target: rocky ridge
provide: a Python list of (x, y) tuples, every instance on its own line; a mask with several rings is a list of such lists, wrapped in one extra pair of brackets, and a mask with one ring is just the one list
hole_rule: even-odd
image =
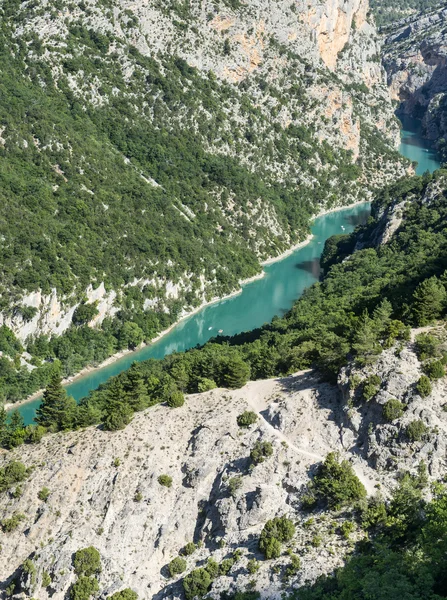
[[(340, 565), (351, 544), (336, 532), (344, 518), (343, 513), (309, 513), (301, 509), (301, 498), (312, 473), (329, 451), (336, 451), (349, 460), (370, 496), (380, 493), (386, 497), (396, 484), (396, 474), (405, 470), (415, 472), (421, 460), (425, 461), (430, 477), (438, 478), (446, 469), (447, 414), (444, 409), (447, 390), (445, 379), (436, 382), (429, 397), (421, 399), (414, 386), (423, 371), (414, 347), (415, 330), (409, 343), (384, 351), (376, 363), (360, 370), (352, 365), (341, 372), (338, 386), (322, 383), (314, 372), (306, 371), (285, 379), (251, 382), (238, 391), (220, 390), (189, 396), (183, 408), (171, 409), (160, 405), (139, 413), (125, 430), (113, 434), (93, 428), (78, 432), (45, 436), (40, 445), (21, 447), (2, 457), (2, 462), (15, 458), (34, 468), (20, 495), (3, 493), (0, 502), (1, 519), (20, 513), (25, 517), (16, 530), (3, 535), (0, 575), (5, 589), (14, 578), (19, 582), (14, 597), (63, 598), (74, 579), (71, 556), (79, 548), (92, 545), (99, 549), (103, 567), (99, 579), (102, 598), (124, 587), (131, 587), (143, 598), (181, 598), (180, 582), (168, 578), (167, 565), (189, 541), (198, 544), (196, 551), (187, 558), (187, 571), (211, 558), (220, 561), (240, 549), (241, 557), (226, 575), (215, 579), (209, 597), (218, 598), (221, 591), (248, 587), (252, 578), (246, 569), (248, 559), (260, 559), (255, 583), (263, 598), (280, 598), (284, 583), (280, 575), (287, 562), (287, 555), (273, 561), (263, 561), (258, 549), (258, 537), (267, 519), (287, 514), (297, 525), (297, 534), (289, 545), (301, 558), (301, 569), (285, 587), (297, 587)], [(249, 452), (257, 440), (272, 442), (273, 455), (251, 469)], [(403, 415), (390, 422), (384, 422), (382, 405), (391, 398), (399, 399), (405, 408)], [(408, 442), (406, 427), (416, 419), (424, 421), (428, 432), (422, 441)], [(238, 428), (235, 417), (246, 409), (256, 412), (257, 422), (247, 429)], [(361, 400), (363, 386), (372, 374), (380, 381), (371, 400)], [(27, 558), (36, 566), (32, 580), (20, 567)], [(157, 480), (162, 473), (172, 477), (172, 487), (163, 487)], [(48, 500), (39, 499), (38, 491), (46, 487), (50, 492)], [(430, 332), (445, 339), (443, 328)], [(43, 585), (44, 572), (50, 575), (51, 583)], [(353, 540), (362, 536), (361, 530), (355, 531)]]

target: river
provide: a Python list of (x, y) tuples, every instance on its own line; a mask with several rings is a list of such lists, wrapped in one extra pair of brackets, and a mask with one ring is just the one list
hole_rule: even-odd
[[(183, 351), (205, 342), (222, 330), (224, 335), (231, 335), (256, 328), (269, 321), (276, 315), (283, 315), (307, 287), (319, 279), (319, 259), (326, 239), (335, 234), (351, 232), (357, 224), (364, 222), (369, 215), (370, 207), (369, 203), (365, 203), (320, 216), (316, 219), (312, 228), (313, 237), (309, 243), (299, 248), (285, 258), (264, 267), (265, 274), (263, 278), (244, 285), (240, 294), (205, 307), (195, 314), (179, 323), (165, 335), (153, 344), (135, 352), (128, 354), (109, 365), (84, 375), (65, 387), (77, 401), (111, 377), (127, 369), (135, 361), (141, 361), (150, 358), (160, 358), (175, 351)], [(432, 171), (440, 167), (436, 156), (419, 136), (416, 122), (405, 119), (400, 150), (404, 156), (419, 163), (416, 171), (419, 175), (427, 170)], [(40, 402), (40, 398), (18, 407), (27, 424), (32, 423), (35, 411)]]

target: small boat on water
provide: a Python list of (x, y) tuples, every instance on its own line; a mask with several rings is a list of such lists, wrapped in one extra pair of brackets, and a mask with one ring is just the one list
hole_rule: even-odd
[(208, 331), (212, 330), (212, 326), (211, 325), (208, 329)]
[(223, 329), (219, 329), (218, 332), (219, 334), (223, 333)]

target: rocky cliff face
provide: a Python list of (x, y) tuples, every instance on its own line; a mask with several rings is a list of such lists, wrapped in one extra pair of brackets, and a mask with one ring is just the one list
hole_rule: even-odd
[[(15, 598), (32, 597), (62, 599), (75, 579), (72, 563), (74, 551), (92, 544), (101, 553), (100, 597), (129, 586), (143, 598), (181, 598), (180, 578), (169, 578), (167, 565), (189, 541), (199, 546), (187, 559), (187, 572), (212, 558), (219, 562), (237, 552), (241, 555), (226, 575), (214, 579), (210, 597), (217, 598), (222, 590), (247, 588), (253, 576), (248, 572), (248, 560), (259, 559), (256, 586), (264, 598), (280, 598), (285, 586), (281, 574), (288, 561), (287, 554), (272, 561), (263, 561), (258, 549), (258, 537), (267, 519), (287, 514), (297, 525), (297, 532), (290, 546), (301, 556), (301, 569), (286, 583), (286, 589), (298, 587), (341, 565), (350, 543), (336, 532), (344, 513), (315, 513), (312, 520), (301, 507), (302, 495), (316, 466), (331, 450), (348, 459), (371, 497), (380, 489), (385, 497), (396, 484), (397, 474), (404, 470), (415, 472), (420, 461), (425, 460), (431, 478), (439, 478), (446, 469), (447, 414), (444, 409), (447, 393), (446, 380), (436, 382), (429, 397), (422, 399), (414, 388), (422, 370), (414, 348), (414, 330), (412, 340), (400, 348), (385, 350), (378, 362), (364, 369), (349, 367), (340, 374), (339, 387), (323, 383), (309, 371), (285, 379), (251, 382), (238, 391), (217, 390), (188, 397), (185, 406), (173, 410), (161, 405), (139, 413), (124, 431), (109, 433), (92, 428), (74, 433), (45, 436), (40, 445), (22, 447), (0, 458), (1, 463), (17, 458), (33, 469), (20, 494), (4, 493), (0, 496), (0, 516), (2, 520), (18, 513), (25, 515), (17, 529), (3, 535), (0, 574), (4, 589), (16, 580)], [(250, 451), (257, 441), (270, 442), (274, 453), (262, 463), (250, 468)], [(403, 414), (391, 421), (384, 420), (383, 405), (391, 398), (398, 399), (404, 408)], [(406, 432), (408, 424), (421, 419), (427, 429), (422, 441), (409, 442)], [(246, 430), (238, 427), (235, 419), (244, 409), (256, 412), (257, 422)], [(372, 374), (378, 378), (375, 392), (368, 401), (361, 399), (365, 384)], [(163, 487), (157, 480), (161, 474), (172, 476), (172, 487)], [(22, 566), (27, 558), (35, 565), (33, 578)], [(50, 497), (42, 501), (38, 493), (48, 487)], [(444, 330), (432, 330), (435, 335), (445, 336)], [(352, 539), (363, 535), (358, 530)]]
[(388, 82), (392, 97), (402, 103), (404, 113), (422, 120), (424, 135), (431, 141), (438, 142), (444, 136), (447, 124), (444, 109), (444, 99), (447, 88), (447, 42), (444, 25), (447, 15), (447, 7), (442, 7), (436, 10), (410, 17), (387, 29), (384, 45), (384, 65), (387, 72)]
[[(69, 91), (81, 111), (100, 109), (116, 98), (131, 106), (141, 104), (140, 117), (151, 120), (163, 112), (166, 131), (186, 127), (194, 131), (208, 153), (239, 158), (240, 163), (266, 180), (269, 186), (279, 184), (298, 190), (328, 186), (319, 203), (331, 205), (369, 196), (371, 189), (404, 174), (404, 168), (394, 150), (398, 140), (398, 130), (379, 58), (380, 46), (365, 0), (327, 0), (323, 3), (253, 0), (247, 3), (211, 2), (168, 3), (115, 0), (104, 3), (89, 1), (77, 5), (61, 1), (56, 9), (49, 2), (14, 11), (13, 33), (16, 46), (30, 45), (24, 59), (29, 73), (49, 72), (56, 86)], [(0, 323), (8, 324), (23, 341), (29, 335), (60, 334), (68, 327), (79, 296), (99, 300), (101, 316), (92, 324), (98, 324), (105, 315), (113, 315), (120, 306), (120, 289), (103, 280), (99, 271), (89, 287), (72, 294), (55, 288), (50, 292), (31, 286), (4, 290)], [(292, 243), (295, 233), (287, 229), (274, 206), (261, 197), (243, 211), (233, 199), (219, 199), (225, 188), (212, 191), (203, 209), (207, 215), (216, 214), (216, 233), (229, 236), (233, 244), (249, 239), (250, 250), (259, 260), (279, 252)], [(166, 92), (151, 100), (145, 87), (136, 82), (152, 83), (151, 76), (130, 48), (157, 62), (161, 56), (179, 56), (206, 78), (209, 73), (225, 86), (203, 105), (199, 100), (191, 115), (185, 107), (174, 111), (166, 99)], [(73, 144), (55, 129), (45, 142), (35, 132), (13, 143), (38, 150), (40, 161), (51, 160), (52, 171), (60, 178), (52, 190), (57, 195), (59, 186), (73, 186), (74, 193), (94, 203), (99, 192), (88, 178), (80, 156), (79, 167)], [(157, 290), (151, 303), (166, 310), (166, 296), (190, 307), (189, 294), (200, 300), (222, 293), (218, 282), (209, 274), (193, 272), (172, 279), (160, 275), (153, 266)], [(314, 153), (308, 142), (304, 142), (303, 161), (299, 166), (280, 141), (284, 131), (303, 126), (324, 149)], [(337, 180), (346, 182), (346, 176), (336, 174), (334, 152), (350, 151), (347, 161), (358, 166), (361, 172), (342, 199), (337, 196)], [(87, 30), (96, 41), (95, 71), (90, 72), (82, 58), (86, 52), (82, 38)], [(173, 198), (173, 208), (189, 225), (196, 220), (198, 211)], [(0, 143), (6, 150), (16, 134), (3, 127)], [(32, 319), (23, 319), (17, 307), (39, 311)], [(140, 167), (123, 155), (125, 170), (141, 171)], [(141, 172), (141, 179), (149, 186), (160, 188), (157, 181)], [(374, 138), (384, 140), (387, 152), (377, 151)], [(112, 211), (107, 202), (98, 203), (98, 211)], [(118, 70), (124, 83), (112, 78), (112, 69)], [(203, 125), (212, 117), (214, 124), (209, 133)], [(101, 39), (113, 40), (104, 52)], [(138, 282), (149, 278), (138, 276)]]

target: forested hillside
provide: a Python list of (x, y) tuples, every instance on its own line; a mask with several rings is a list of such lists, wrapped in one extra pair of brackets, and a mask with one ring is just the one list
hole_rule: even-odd
[(239, 281), (260, 272), (260, 260), (278, 254), (307, 235), (310, 217), (321, 209), (368, 197), (371, 191), (404, 173), (404, 162), (393, 149), (399, 133), (379, 64), (377, 38), (362, 3), (344, 7), (338, 18), (346, 23), (340, 39), (320, 15), (299, 4), (264, 7), (260, 4), (210, 3), (205, 13), (200, 2), (138, 5), (121, 2), (38, 3), (5, 0), (1, 1), (0, 66), (2, 72), (0, 102), (0, 269), (0, 308), (2, 369), (0, 398), (13, 402), (48, 382), (51, 360), (60, 360), (65, 377), (90, 364), (97, 364), (113, 353), (149, 340), (186, 310), (238, 288)]
[(215, 341), (185, 353), (136, 364), (76, 405), (53, 377), (36, 417), (36, 426), (22, 427), (16, 413), (7, 425), (0, 419), (2, 444), (10, 451), (0, 458), (0, 508), (6, 561), (0, 566), (5, 594), (18, 599), (21, 595), (88, 600), (100, 596), (122, 600), (151, 596), (160, 600), (174, 597), (249, 600), (264, 598), (299, 600), (386, 600), (402, 595), (409, 600), (438, 600), (445, 597), (445, 559), (447, 532), (445, 476), (447, 439), (446, 387), (447, 339), (446, 170), (404, 180), (385, 189), (373, 204), (372, 218), (352, 235), (329, 238), (322, 257), (325, 276), (302, 296), (287, 315), (251, 333)]
[(374, 13), (377, 25), (386, 28), (386, 26), (410, 16), (416, 13), (438, 8), (442, 2), (439, 0), (371, 0), (371, 7)]

